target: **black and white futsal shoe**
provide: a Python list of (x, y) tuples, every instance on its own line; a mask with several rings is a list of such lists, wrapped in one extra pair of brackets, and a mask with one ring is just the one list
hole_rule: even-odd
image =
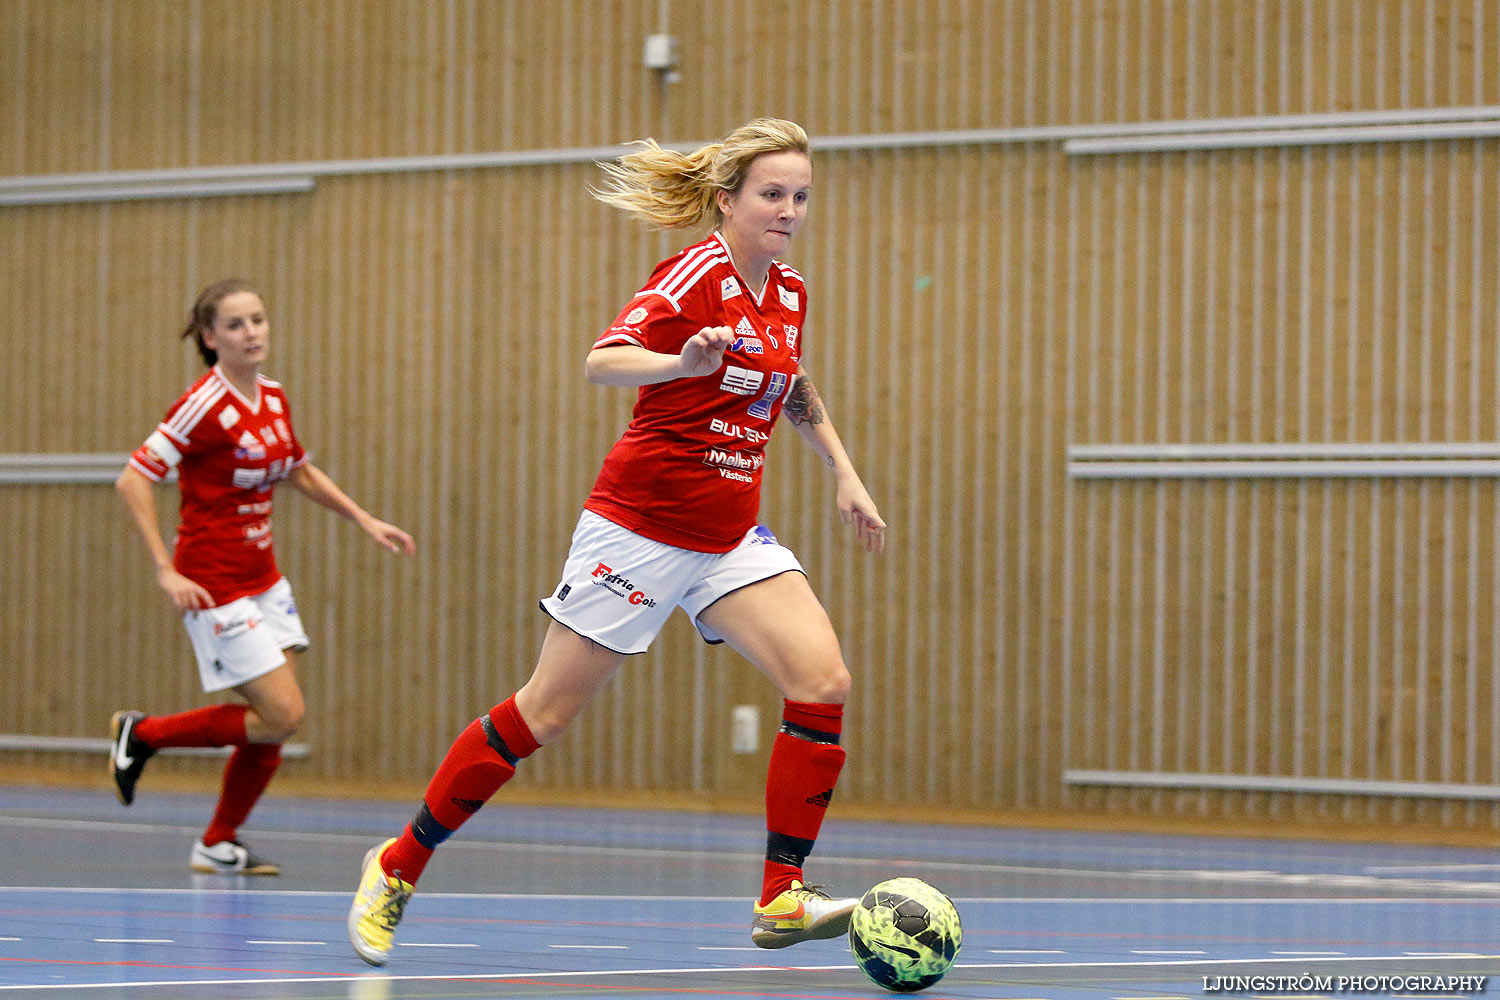
[(280, 874), (279, 866), (269, 860), (259, 857), (238, 841), (223, 841), (207, 847), (200, 839), (194, 844), (190, 856), (190, 866), (193, 871), (206, 874), (273, 876)]
[(111, 717), (111, 740), (109, 769), (119, 801), (127, 807), (133, 802), (136, 784), (147, 762), (156, 751), (135, 737), (135, 728), (146, 715), (138, 711), (118, 711)]

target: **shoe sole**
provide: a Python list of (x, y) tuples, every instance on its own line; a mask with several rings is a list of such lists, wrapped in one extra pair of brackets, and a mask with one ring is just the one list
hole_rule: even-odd
[(195, 873), (208, 874), (252, 876), (277, 876), (281, 873), (279, 867), (274, 865), (266, 865), (252, 866), (241, 870), (220, 868), (191, 862), (190, 867)]
[(757, 926), (752, 928), (752, 943), (761, 948), (769, 950), (781, 949), (808, 940), (819, 940), (835, 938), (847, 933), (854, 907), (850, 905), (849, 909), (836, 911), (824, 915), (807, 928), (782, 931)]
[[(355, 901), (352, 905), (346, 922), (348, 934), (352, 946), (359, 957), (371, 966), (381, 967), (388, 961), (389, 953), (381, 954), (369, 949), (358, 932), (359, 914), (355, 913), (359, 897), (357, 888)], [(361, 866), (360, 871), (360, 888), (363, 888), (365, 873), (384, 843), (368, 849)]]

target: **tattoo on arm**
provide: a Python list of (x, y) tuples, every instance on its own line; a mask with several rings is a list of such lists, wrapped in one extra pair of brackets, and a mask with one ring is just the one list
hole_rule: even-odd
[(795, 427), (804, 424), (817, 425), (823, 423), (825, 419), (822, 402), (814, 386), (806, 376), (797, 378), (783, 405), (783, 411)]

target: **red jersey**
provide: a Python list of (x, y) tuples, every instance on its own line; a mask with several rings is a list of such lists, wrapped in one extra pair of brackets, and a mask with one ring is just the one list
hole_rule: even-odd
[(717, 373), (641, 386), (628, 429), (611, 450), (584, 507), (643, 536), (681, 548), (707, 552), (728, 552), (757, 521), (765, 446), (799, 365), (806, 301), (803, 279), (794, 269), (773, 260), (764, 288), (757, 295), (736, 272), (725, 240), (717, 233), (658, 264), (646, 286), (638, 292), (594, 345), (595, 349), (625, 344), (676, 356), (687, 339), (704, 327), (729, 326), (736, 334)]
[(174, 403), (159, 426), (131, 456), (129, 464), (153, 482), (160, 482), (173, 467), (179, 469), (180, 515), (174, 546), (174, 568), (209, 591), (216, 605), (265, 591), (280, 579), (272, 547), (271, 518), (273, 485), (308, 459), (292, 430), (289, 406), (280, 383), (257, 376), (257, 399), (244, 398), (214, 367), (197, 381)]

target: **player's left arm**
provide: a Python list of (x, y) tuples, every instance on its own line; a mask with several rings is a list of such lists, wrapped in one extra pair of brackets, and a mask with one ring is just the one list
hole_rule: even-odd
[(413, 555), (415, 551), (415, 542), (407, 532), (370, 514), (340, 489), (327, 474), (309, 462), (294, 468), (287, 478), (290, 483), (308, 498), (354, 522), (379, 545), (399, 554)]
[(855, 469), (826, 411), (825, 405), (803, 367), (800, 365), (783, 405), (782, 413), (796, 428), (803, 439), (823, 460), (825, 465), (834, 473), (837, 483), (837, 505), (842, 522), (854, 525), (857, 540), (863, 544), (867, 552), (882, 552), (885, 546), (886, 526)]

